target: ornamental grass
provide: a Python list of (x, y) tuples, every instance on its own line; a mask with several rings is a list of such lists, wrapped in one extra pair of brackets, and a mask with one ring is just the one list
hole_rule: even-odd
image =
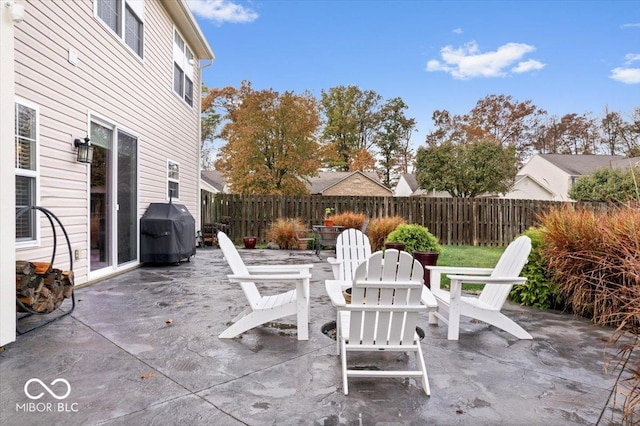
[(331, 216), (331, 218), (336, 226), (342, 226), (346, 229), (361, 229), (368, 217), (363, 213), (356, 213), (348, 211), (347, 211)]
[(392, 216), (388, 217), (384, 217), (372, 219), (369, 224), (366, 232), (371, 244), (372, 252), (379, 251), (384, 247), (384, 243), (388, 235), (397, 228), (398, 225), (406, 223), (402, 217), (396, 216)]
[(553, 279), (558, 285), (568, 308), (577, 314), (590, 318), (597, 324), (617, 327), (610, 342), (620, 348), (613, 362), (614, 366), (620, 368), (619, 374), (610, 396), (616, 406), (619, 395), (622, 399), (622, 424), (638, 424), (640, 420), (640, 360), (638, 356), (640, 328), (640, 206), (624, 206), (603, 214), (567, 208), (551, 211), (542, 217), (545, 235), (544, 256)]

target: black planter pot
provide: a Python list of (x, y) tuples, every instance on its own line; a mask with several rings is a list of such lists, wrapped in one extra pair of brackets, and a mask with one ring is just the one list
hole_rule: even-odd
[[(413, 255), (415, 259), (419, 261), (422, 265), (424, 269), (425, 266), (433, 266), (437, 265), (437, 260), (439, 256), (439, 252), (424, 252), (416, 251)], [(430, 289), (430, 271), (425, 268), (424, 275), (424, 284)]]
[(404, 243), (396, 242), (385, 242), (384, 247), (385, 245), (385, 249), (396, 249), (400, 251), (406, 250), (405, 249), (406, 245)]

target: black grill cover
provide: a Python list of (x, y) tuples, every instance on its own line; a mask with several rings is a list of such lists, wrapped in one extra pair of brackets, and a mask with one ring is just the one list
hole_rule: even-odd
[(169, 203), (151, 203), (140, 221), (141, 242), (140, 255), (142, 263), (176, 263), (184, 259), (188, 259), (196, 253), (195, 226), (195, 220), (184, 205)]

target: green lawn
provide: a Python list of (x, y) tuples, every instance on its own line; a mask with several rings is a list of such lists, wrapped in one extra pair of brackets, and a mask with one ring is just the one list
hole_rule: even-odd
[[(466, 246), (443, 246), (443, 250), (438, 259), (437, 266), (455, 266), (484, 267), (491, 268), (495, 266), (506, 247), (488, 247)], [(481, 289), (484, 285), (468, 284), (464, 284), (463, 289), (472, 291)], [(449, 281), (443, 274), (442, 287), (448, 287)]]

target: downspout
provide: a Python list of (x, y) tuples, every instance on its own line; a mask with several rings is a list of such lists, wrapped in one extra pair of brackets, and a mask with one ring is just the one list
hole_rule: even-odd
[(197, 212), (198, 222), (198, 228), (201, 228), (202, 218), (202, 205), (201, 182), (202, 169), (201, 168), (201, 147), (202, 125), (202, 94), (201, 89), (203, 80), (202, 79), (202, 70), (208, 67), (213, 64), (214, 60), (209, 58), (209, 62), (199, 67), (199, 71), (200, 91), (198, 111), (199, 112), (198, 119), (199, 117), (198, 136), (198, 155), (197, 162), (198, 166), (197, 185), (197, 200), (198, 208)]

